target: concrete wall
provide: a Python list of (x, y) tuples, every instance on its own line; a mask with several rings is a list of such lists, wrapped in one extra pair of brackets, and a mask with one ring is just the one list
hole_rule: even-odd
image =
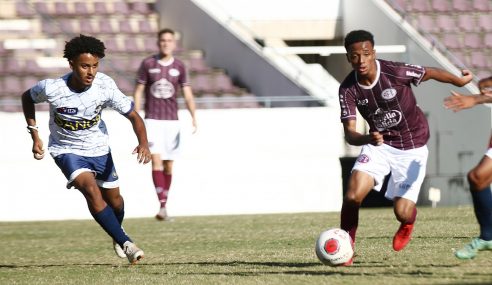
[[(443, 99), (450, 94), (450, 90), (455, 90), (468, 94), (474, 89), (460, 88), (434, 81), (427, 81), (414, 89), (419, 105), (428, 114), (431, 136), (428, 146), (430, 150), (427, 173), (427, 178), (421, 193), (422, 202), (426, 202), (426, 192), (429, 186), (439, 188), (443, 191), (441, 204), (450, 205), (468, 204), (470, 200), (465, 177), (467, 171), (473, 167), (482, 157), (487, 147), (491, 125), (491, 111), (488, 107), (480, 106), (470, 110), (454, 113), (447, 110), (443, 107)], [(413, 36), (403, 29), (400, 23), (393, 20), (376, 5), (379, 0), (364, 1), (364, 8), (360, 10), (360, 0), (344, 0), (342, 5), (345, 34), (354, 29), (363, 29), (371, 31), (375, 37), (376, 45), (403, 44), (407, 46), (408, 52), (403, 54), (384, 55), (385, 59), (400, 61), (426, 66), (440, 67), (446, 69), (447, 67), (435, 57), (431, 56), (428, 51), (417, 42)], [(449, 70), (458, 74), (458, 70)]]
[[(279, 109), (244, 109), (198, 110), (199, 132), (191, 136), (188, 113), (180, 113), (183, 127), (183, 157), (175, 162), (173, 182), (168, 204), (169, 214), (176, 216), (331, 211), (337, 211), (341, 208), (342, 186), (339, 158), (342, 154), (341, 136), (342, 132), (338, 117), (338, 111), (327, 108), (283, 108)], [(76, 189), (66, 190), (64, 177), (49, 155), (40, 161), (33, 160), (31, 152), (32, 141), (26, 130), (23, 115), (19, 113), (0, 113), (0, 121), (5, 122), (0, 144), (2, 150), (0, 168), (0, 221), (72, 219), (82, 219), (91, 218), (82, 195)], [(121, 182), (121, 190), (125, 200), (127, 217), (153, 217), (159, 208), (152, 182), (150, 165), (139, 165), (131, 154), (136, 142), (129, 122), (122, 116), (112, 111), (104, 111), (103, 117), (109, 128), (113, 155)], [(48, 115), (45, 111), (37, 114), (40, 131), (46, 145), (48, 141), (47, 125)]]
[(160, 13), (161, 27), (171, 27), (182, 34), (182, 45), (187, 49), (198, 49), (204, 51), (205, 59), (209, 66), (225, 69), (230, 76), (238, 85), (246, 87), (257, 96), (276, 96), (307, 95), (306, 91), (295, 84), (258, 53), (259, 46), (252, 39), (246, 40), (241, 40), (198, 7), (192, 0), (162, 0), (157, 2)]

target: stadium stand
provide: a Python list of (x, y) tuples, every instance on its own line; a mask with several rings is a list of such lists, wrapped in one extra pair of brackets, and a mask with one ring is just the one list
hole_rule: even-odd
[[(110, 74), (125, 93), (131, 95), (133, 91), (133, 84), (136, 72), (143, 58), (156, 52), (156, 33), (159, 29), (159, 16), (155, 9), (155, 1), (120, 0), (100, 1), (22, 0), (18, 1), (6, 0), (2, 7), (11, 12), (3, 12), (0, 17), (0, 72), (2, 76), (0, 94), (0, 111), (20, 111), (20, 94), (40, 79), (56, 77), (68, 71), (67, 63), (59, 60), (62, 56), (62, 49), (66, 40), (80, 33), (95, 36), (104, 41), (108, 53), (101, 66), (101, 71)], [(197, 108), (217, 107), (231, 108), (262, 107), (258, 104), (246, 104), (239, 98), (244, 95), (248, 97), (247, 102), (251, 101), (251, 95), (246, 89), (235, 86), (225, 70), (217, 70), (207, 65), (202, 51), (196, 50), (187, 50), (180, 45), (176, 55), (189, 66), (191, 84), (196, 85)], [(205, 104), (206, 98), (198, 98), (206, 92), (212, 94), (215, 102), (227, 98), (228, 104)], [(53, 42), (42, 42), (34, 47), (33, 40), (49, 40)], [(23, 47), (19, 41), (12, 42), (21, 39), (30, 41)], [(43, 67), (39, 63), (41, 58), (47, 63)], [(232, 94), (232, 98), (224, 97)]]
[(459, 68), (470, 68), (477, 78), (490, 75), (492, 67), (492, 52), (490, 48), (492, 45), (492, 19), (491, 14), (492, 5), (490, 0), (417, 0), (413, 1), (405, 0), (386, 0), (392, 7), (406, 19), (426, 38), (438, 49), (445, 54), (450, 53), (449, 60)]

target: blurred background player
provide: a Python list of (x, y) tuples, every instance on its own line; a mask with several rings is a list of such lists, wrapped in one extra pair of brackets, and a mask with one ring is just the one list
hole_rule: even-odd
[[(394, 201), (394, 212), (397, 219), (401, 224), (393, 239), (393, 249), (400, 252), (410, 240), (417, 213), (416, 204), (421, 185), (425, 176), (428, 151), (426, 144), (429, 137), (429, 129), (427, 121), (422, 111), (417, 105), (411, 86), (432, 79), (457, 86), (463, 86), (472, 80), (472, 74), (467, 70), (463, 70), (463, 77), (459, 77), (440, 69), (376, 59), (373, 34), (363, 30), (355, 30), (346, 35), (344, 44), (347, 52), (346, 56), (353, 69), (341, 84), (339, 91), (341, 111), (341, 118), (347, 143), (362, 147), (349, 179), (347, 191), (343, 200), (341, 212), (341, 228), (348, 231), (354, 243), (358, 224), (360, 205), (371, 189), (380, 191), (386, 175), (391, 174), (385, 197)], [(356, 108), (369, 125), (369, 134), (359, 133), (356, 129)], [(354, 260), (350, 260), (346, 265), (351, 265)]]
[(144, 256), (144, 252), (136, 246), (123, 230), (121, 226), (124, 216), (124, 202), (119, 189), (119, 182), (108, 143), (108, 134), (105, 123), (101, 118), (102, 109), (111, 107), (129, 119), (132, 125), (138, 140), (138, 146), (134, 149), (139, 163), (148, 163), (151, 158), (144, 122), (134, 108), (132, 101), (119, 90), (112, 78), (98, 71), (100, 61), (105, 55), (105, 45), (96, 38), (80, 35), (66, 43), (63, 56), (68, 60), (71, 72), (59, 78), (42, 80), (29, 90), (25, 91), (22, 96), (22, 107), (33, 142), (32, 151), (35, 159), (41, 160), (44, 156), (43, 143), (39, 136), (36, 124), (34, 103), (46, 102), (50, 103), (50, 118), (49, 123), (50, 133), (48, 149), (55, 162), (67, 179), (67, 188), (76, 187), (84, 196), (91, 214), (104, 230), (112, 237), (114, 250), (120, 258), (127, 257), (130, 263), (134, 264)]
[(177, 98), (178, 90), (181, 89), (188, 110), (191, 116), (193, 128), (193, 133), (196, 132), (195, 104), (192, 91), (185, 66), (183, 62), (174, 57), (173, 53), (176, 48), (175, 32), (170, 29), (163, 29), (158, 32), (158, 43), (159, 53), (146, 58), (142, 62), (138, 71), (136, 87), (134, 93), (135, 104), (137, 112), (140, 110), (142, 94), (145, 94), (144, 110), (145, 114), (145, 123), (147, 127), (150, 148), (152, 155), (152, 178), (160, 205), (160, 209), (155, 218), (162, 221), (171, 220), (167, 214), (166, 206), (172, 179), (173, 162), (179, 154), (180, 140), (180, 124), (178, 120), (178, 109)]
[[(455, 256), (460, 259), (471, 259), (475, 257), (480, 250), (492, 250), (492, 194), (490, 186), (492, 182), (492, 136), (491, 136), (487, 151), (481, 160), (473, 169), (468, 172), (467, 177), (472, 198), (475, 215), (480, 227), (480, 233), (479, 237), (473, 238), (472, 241), (463, 248), (455, 252)], [(467, 96), (453, 91), (452, 96), (445, 98), (445, 106), (450, 109), (456, 112), (465, 109), (471, 108), (477, 105), (487, 103), (492, 103), (492, 76), (480, 80), (478, 85), (481, 94)]]

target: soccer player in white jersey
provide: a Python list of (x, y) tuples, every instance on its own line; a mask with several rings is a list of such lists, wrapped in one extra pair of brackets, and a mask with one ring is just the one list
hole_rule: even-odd
[(156, 219), (162, 221), (171, 221), (167, 213), (166, 206), (171, 185), (173, 170), (173, 161), (179, 156), (180, 142), (180, 125), (178, 119), (178, 106), (177, 101), (178, 91), (181, 89), (188, 110), (191, 116), (194, 133), (196, 130), (195, 105), (192, 91), (184, 63), (173, 56), (176, 45), (175, 32), (170, 29), (163, 29), (158, 32), (158, 41), (159, 53), (148, 57), (143, 60), (138, 71), (136, 87), (134, 93), (135, 107), (138, 112), (141, 106), (142, 96), (145, 92), (145, 121), (147, 128), (150, 148), (152, 155), (152, 177), (160, 206)]
[(129, 119), (139, 142), (133, 152), (137, 157), (138, 163), (149, 163), (151, 158), (144, 122), (134, 108), (133, 102), (119, 90), (114, 81), (108, 75), (98, 72), (99, 62), (105, 55), (104, 43), (93, 37), (81, 35), (65, 43), (64, 55), (73, 71), (59, 78), (42, 80), (22, 94), (22, 104), (27, 126), (33, 141), (32, 151), (35, 159), (41, 160), (44, 156), (44, 149), (36, 123), (34, 103), (48, 102), (50, 106), (50, 114), (49, 125), (50, 133), (48, 149), (55, 162), (67, 179), (67, 188), (75, 187), (84, 195), (90, 212), (94, 218), (113, 240), (113, 248), (119, 257), (128, 259), (133, 265), (144, 256), (144, 252), (136, 246), (122, 228), (124, 213), (124, 202), (120, 193), (118, 176), (112, 158), (108, 142), (108, 134), (105, 123), (101, 118), (102, 110), (107, 107), (114, 109)]
[[(341, 209), (341, 228), (349, 233), (354, 243), (358, 224), (359, 208), (363, 200), (372, 189), (380, 191), (385, 176), (391, 173), (385, 197), (393, 201), (395, 216), (401, 225), (393, 237), (393, 249), (400, 252), (410, 240), (417, 214), (416, 203), (425, 174), (428, 152), (426, 144), (429, 137), (429, 129), (427, 121), (422, 111), (418, 106), (411, 86), (432, 79), (457, 86), (463, 86), (472, 80), (472, 74), (467, 70), (462, 71), (463, 77), (458, 77), (442, 69), (376, 59), (373, 34), (363, 30), (355, 30), (346, 35), (344, 44), (347, 52), (346, 56), (353, 69), (340, 85), (339, 94), (341, 110), (341, 120), (343, 124), (346, 142), (363, 147), (352, 170)], [(356, 110), (358, 110), (369, 126), (369, 134), (359, 133), (356, 129)], [(350, 260), (346, 265), (351, 265), (354, 260)]]
[[(478, 251), (485, 250), (492, 250), (492, 194), (490, 185), (492, 182), (492, 135), (490, 138), (488, 149), (482, 159), (473, 169), (468, 172), (467, 176), (473, 203), (475, 215), (480, 227), (480, 233), (478, 237), (473, 238), (471, 242), (455, 252), (455, 256), (460, 259), (472, 259), (477, 256)], [(479, 80), (478, 86), (481, 94), (466, 96), (456, 92), (452, 92), (452, 96), (445, 98), (445, 106), (450, 109), (456, 112), (460, 110), (471, 108), (479, 104), (492, 103), (492, 76)]]

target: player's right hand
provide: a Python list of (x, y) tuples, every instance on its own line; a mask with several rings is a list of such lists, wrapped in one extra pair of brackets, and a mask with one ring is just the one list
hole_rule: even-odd
[(43, 142), (40, 140), (34, 141), (32, 149), (33, 155), (36, 160), (40, 160), (44, 158), (44, 154), (45, 152), (43, 148)]
[(377, 146), (382, 145), (384, 141), (383, 136), (383, 135), (378, 132), (372, 132), (370, 133), (369, 134), (370, 144)]

